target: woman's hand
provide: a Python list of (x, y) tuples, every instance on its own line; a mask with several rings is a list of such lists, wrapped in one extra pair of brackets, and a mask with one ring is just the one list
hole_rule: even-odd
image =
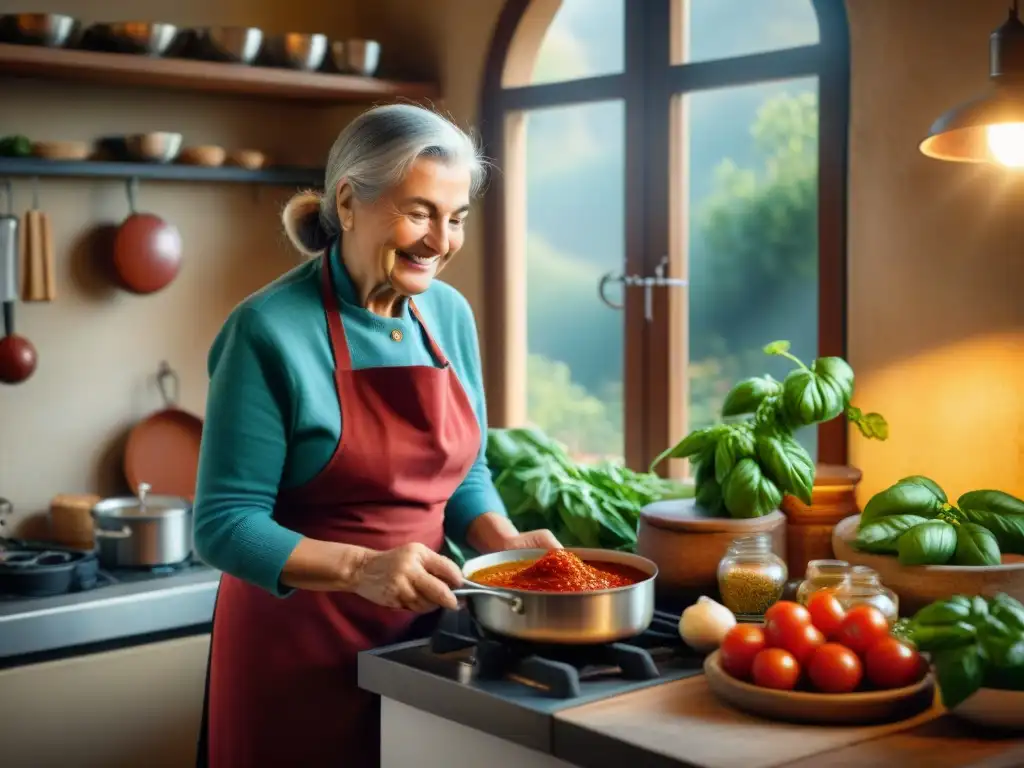
[(507, 517), (493, 512), (488, 512), (475, 519), (470, 526), (466, 534), (467, 542), (474, 550), (483, 554), (505, 550), (534, 548), (545, 549), (562, 549), (561, 545), (551, 531), (542, 529), (526, 532), (519, 532)]
[(457, 601), (451, 590), (460, 586), (463, 580), (461, 571), (453, 561), (418, 543), (413, 543), (370, 555), (362, 565), (356, 578), (355, 593), (379, 605), (422, 613), (428, 613), (439, 606), (452, 610), (458, 609)]
[(531, 549), (535, 548), (548, 550), (557, 549), (562, 549), (563, 547), (551, 531), (546, 529), (540, 529), (518, 534), (505, 540), (504, 549)]

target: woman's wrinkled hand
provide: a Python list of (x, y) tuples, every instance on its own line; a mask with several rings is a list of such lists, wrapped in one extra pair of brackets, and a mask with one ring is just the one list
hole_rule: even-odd
[(458, 587), (463, 583), (462, 571), (452, 560), (419, 543), (412, 543), (371, 555), (361, 566), (356, 585), (355, 593), (381, 606), (408, 610), (420, 613), (428, 613), (439, 607), (454, 610), (459, 606), (451, 590)]
[(505, 549), (542, 549), (547, 550), (562, 549), (563, 547), (551, 531), (546, 529), (539, 529), (534, 531), (522, 532), (505, 540)]

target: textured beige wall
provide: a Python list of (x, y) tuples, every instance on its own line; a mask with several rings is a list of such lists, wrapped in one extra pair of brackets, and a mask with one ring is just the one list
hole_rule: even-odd
[(858, 401), (887, 415), (893, 436), (883, 445), (852, 437), (852, 458), (865, 472), (862, 499), (908, 473), (931, 474), (952, 496), (976, 487), (994, 487), (1024, 495), (1024, 322), (1021, 292), (1024, 287), (1024, 182), (1005, 171), (935, 162), (919, 155), (915, 147), (937, 115), (986, 89), (988, 34), (1006, 18), (1005, 0), (849, 0), (853, 53), (853, 104), (850, 157), (850, 353), (858, 378)]

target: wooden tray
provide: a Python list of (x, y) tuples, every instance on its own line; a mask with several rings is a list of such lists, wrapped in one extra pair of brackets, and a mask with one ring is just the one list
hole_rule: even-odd
[(794, 691), (781, 691), (764, 688), (738, 680), (727, 673), (721, 666), (719, 652), (715, 651), (705, 659), (704, 670), (709, 689), (721, 700), (745, 712), (770, 719), (792, 722), (838, 725), (860, 725), (899, 721), (920, 713), (931, 707), (935, 699), (934, 676), (930, 673), (915, 685), (899, 689), (841, 694), (828, 694)]

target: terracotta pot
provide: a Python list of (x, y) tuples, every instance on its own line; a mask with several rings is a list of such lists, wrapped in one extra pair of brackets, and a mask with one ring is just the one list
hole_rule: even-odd
[(711, 595), (718, 594), (717, 567), (733, 539), (758, 533), (770, 533), (773, 539), (773, 551), (783, 558), (786, 552), (786, 517), (779, 510), (760, 518), (738, 519), (708, 516), (692, 499), (657, 501), (641, 510), (638, 531), (637, 553), (655, 562), (660, 570), (655, 586), (661, 594), (680, 594), (699, 593)]
[(785, 555), (791, 579), (803, 579), (808, 561), (818, 559), (833, 559), (832, 534), (835, 525), (849, 516), (859, 514), (856, 498), (856, 489), (862, 477), (861, 470), (850, 466), (820, 464), (816, 466), (815, 482), (812, 491), (812, 504), (808, 506), (794, 496), (784, 496), (781, 508), (787, 519), (787, 550)]

